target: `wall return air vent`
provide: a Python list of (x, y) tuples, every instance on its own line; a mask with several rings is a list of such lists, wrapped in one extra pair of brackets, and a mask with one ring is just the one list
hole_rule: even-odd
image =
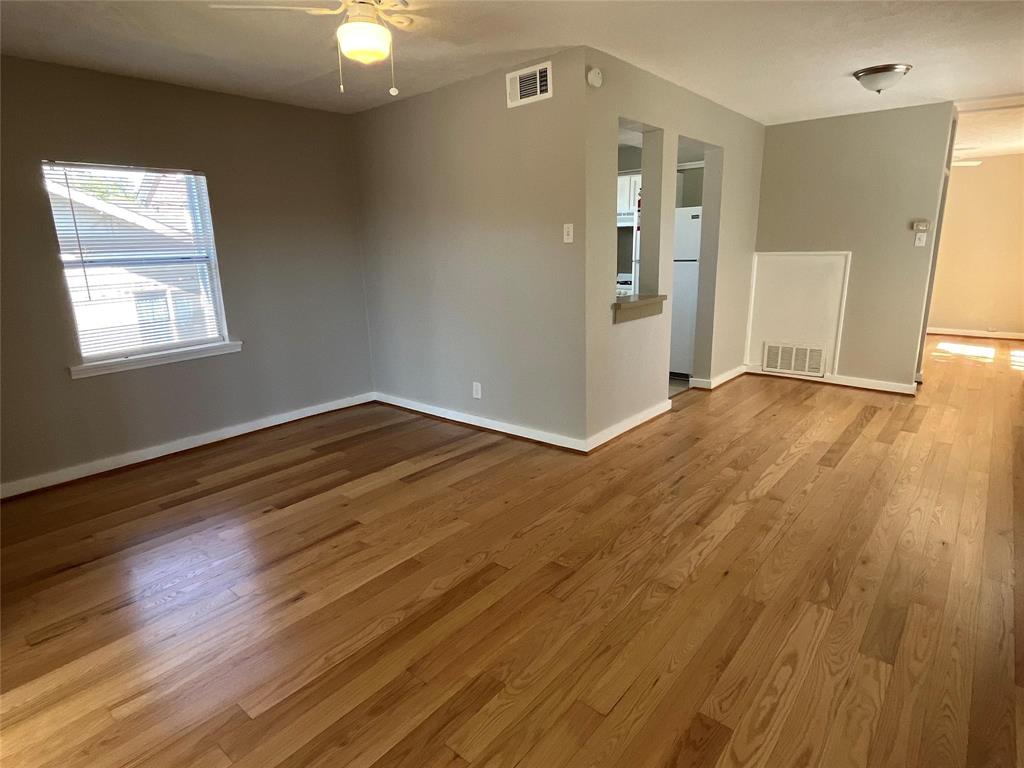
[(506, 84), (507, 106), (511, 108), (549, 98), (553, 95), (552, 66), (550, 61), (506, 74)]
[(813, 377), (825, 377), (825, 368), (826, 350), (824, 346), (802, 345), (774, 342), (765, 342), (763, 355), (762, 370), (766, 372)]

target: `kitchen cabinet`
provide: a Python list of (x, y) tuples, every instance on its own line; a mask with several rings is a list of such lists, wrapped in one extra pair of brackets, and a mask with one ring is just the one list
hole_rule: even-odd
[(637, 209), (637, 201), (639, 197), (641, 188), (641, 174), (624, 174), (617, 177), (617, 214), (621, 215), (634, 214)]

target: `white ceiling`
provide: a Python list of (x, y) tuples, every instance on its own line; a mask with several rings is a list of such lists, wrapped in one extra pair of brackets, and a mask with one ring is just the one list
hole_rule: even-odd
[[(467, 1), (411, 0), (412, 28), (395, 33), (398, 82), (403, 98), (496, 68), (508, 67), (565, 47), (583, 44), (599, 48), (767, 124), (949, 100), (964, 100), (1024, 93), (1024, 2), (717, 2)], [(338, 93), (333, 32), (337, 19), (292, 12), (214, 10), (199, 2), (67, 2), (4, 0), (0, 5), (0, 37), (4, 53), (341, 112), (360, 111), (389, 101), (387, 67), (347, 65), (345, 96)], [(849, 75), (855, 68), (887, 62), (910, 62), (915, 68), (895, 89), (879, 95), (863, 90)], [(305, 0), (301, 3), (331, 7), (331, 1)]]

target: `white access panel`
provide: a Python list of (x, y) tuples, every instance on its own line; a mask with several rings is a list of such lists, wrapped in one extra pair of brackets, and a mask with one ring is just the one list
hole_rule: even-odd
[(766, 343), (825, 348), (827, 356), (824, 368), (824, 375), (835, 374), (839, 352), (850, 256), (850, 252), (760, 252), (755, 254), (748, 331), (747, 364), (761, 368)]
[(678, 261), (673, 264), (672, 322), (671, 326), (670, 371), (674, 373), (692, 374), (698, 289), (699, 263), (695, 261)]

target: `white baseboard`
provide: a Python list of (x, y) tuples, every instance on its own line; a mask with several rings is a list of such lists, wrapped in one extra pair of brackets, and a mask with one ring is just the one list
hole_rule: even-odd
[(631, 429), (640, 425), (671, 409), (671, 400), (666, 400), (629, 417), (593, 435), (586, 440), (586, 450), (590, 451)]
[(535, 441), (584, 452), (588, 452), (627, 431), (671, 409), (671, 403), (668, 399), (616, 423), (585, 439), (549, 432), (437, 406), (378, 392), (374, 396), (377, 401), (402, 407), (411, 410), (466, 424), (525, 438)]
[(824, 377), (810, 377), (763, 371), (760, 365), (747, 364), (747, 372), (759, 375), (772, 376), (795, 379), (812, 382), (821, 382), (864, 389), (912, 395), (916, 394), (918, 384), (914, 383), (908, 384), (833, 374), (829, 374)]
[(747, 372), (748, 368), (746, 365), (740, 365), (735, 368), (714, 376), (709, 379), (690, 378), (690, 385), (692, 388), (705, 389), (713, 389)]
[(477, 415), (471, 414), (384, 393), (376, 392), (372, 398), (383, 403), (390, 404), (457, 422), (492, 430), (579, 451), (586, 451), (588, 440), (500, 421)]
[(917, 383), (904, 383), (837, 375), (828, 375), (824, 380), (830, 383), (858, 388), (913, 395), (917, 393)]
[(370, 392), (278, 414), (140, 449), (0, 484), (0, 497), (4, 498), (119, 468), (288, 422), (376, 400), (375, 393)]
[(1024, 340), (1024, 332), (994, 331), (929, 327), (927, 333), (933, 335), (940, 335), (961, 336), (983, 338), (1017, 340)]
[(119, 468), (288, 422), (355, 405), (376, 401), (459, 422), (582, 452), (587, 452), (670, 409), (671, 401), (666, 400), (615, 424), (588, 438), (579, 438), (545, 431), (453, 410), (379, 392), (369, 392), (362, 394), (263, 418), (137, 450), (124, 453), (0, 484), (0, 497), (4, 498)]

